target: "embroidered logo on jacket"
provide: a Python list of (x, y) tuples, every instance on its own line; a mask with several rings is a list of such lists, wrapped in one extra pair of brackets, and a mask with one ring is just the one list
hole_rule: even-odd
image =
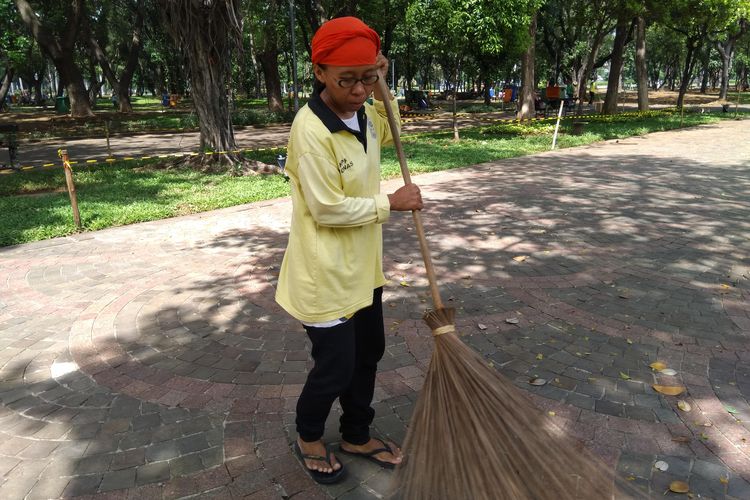
[(353, 167), (354, 166), (353, 162), (349, 161), (346, 159), (341, 159), (339, 163), (339, 172), (342, 174), (347, 170)]

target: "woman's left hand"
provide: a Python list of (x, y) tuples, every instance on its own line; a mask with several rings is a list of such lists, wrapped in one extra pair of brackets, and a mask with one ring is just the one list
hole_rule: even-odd
[(388, 72), (390, 66), (389, 61), (382, 53), (383, 52), (378, 52), (375, 63), (377, 67), (378, 73), (380, 74), (381, 78), (385, 78)]

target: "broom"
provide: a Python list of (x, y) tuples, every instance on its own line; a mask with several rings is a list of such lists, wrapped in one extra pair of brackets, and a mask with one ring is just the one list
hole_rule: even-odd
[[(396, 481), (397, 495), (406, 500), (526, 500), (636, 498), (644, 495), (630, 486), (624, 486), (617, 492), (612, 471), (596, 459), (579, 443), (567, 437), (507, 379), (503, 377), (480, 356), (459, 339), (454, 322), (454, 309), (443, 306), (419, 210), (412, 213), (434, 306), (423, 318), (433, 332), (435, 345), (423, 388), (415, 407), (404, 444), (405, 460), (397, 470)], [(386, 103), (385, 107), (405, 185), (412, 183), (399, 135), (399, 128), (390, 105)], [(378, 84), (384, 97), (390, 93), (382, 74)]]

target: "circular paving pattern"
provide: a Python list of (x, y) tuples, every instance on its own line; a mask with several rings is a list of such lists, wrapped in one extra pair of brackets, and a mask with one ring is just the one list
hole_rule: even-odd
[[(748, 166), (737, 162), (719, 142), (740, 126), (729, 122), (720, 128), (665, 134), (418, 177), (426, 193), (441, 204), (425, 210), (425, 221), (445, 302), (457, 308), (457, 326), (463, 338), (567, 432), (574, 435), (646, 493), (661, 496), (672, 479), (688, 480), (692, 492), (710, 498), (750, 498), (750, 353), (745, 342), (750, 335), (750, 207), (747, 202)], [(350, 474), (344, 482), (325, 488), (314, 484), (291, 453), (295, 404), (311, 362), (305, 331), (272, 301), (288, 228), (289, 201), (282, 200), (0, 250), (0, 403), (0, 498), (110, 497), (115, 498), (383, 498), (391, 488), (391, 474), (368, 462), (341, 456)], [(374, 432), (402, 442), (431, 355), (432, 338), (420, 318), (430, 299), (408, 214), (394, 214), (385, 229), (387, 287), (384, 294), (387, 346), (376, 381)], [(656, 393), (653, 384), (685, 386), (686, 392), (677, 398)], [(337, 405), (327, 427), (326, 442), (337, 443)], [(667, 376), (648, 367), (658, 360), (676, 372)], [(670, 464), (666, 472), (653, 469), (657, 459)], [(669, 157), (663, 151), (665, 137), (674, 143)], [(691, 405), (689, 413), (677, 408), (678, 399)], [(545, 385), (529, 385), (530, 378), (545, 378)]]

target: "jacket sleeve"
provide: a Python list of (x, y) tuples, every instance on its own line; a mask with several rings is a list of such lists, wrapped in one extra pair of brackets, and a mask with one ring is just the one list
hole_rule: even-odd
[(312, 153), (307, 153), (299, 157), (298, 177), (300, 185), (307, 205), (313, 218), (319, 225), (329, 227), (355, 227), (373, 223), (383, 223), (387, 221), (390, 215), (390, 204), (386, 194), (378, 193), (370, 197), (347, 197), (340, 185), (340, 175), (336, 165), (328, 158)]

